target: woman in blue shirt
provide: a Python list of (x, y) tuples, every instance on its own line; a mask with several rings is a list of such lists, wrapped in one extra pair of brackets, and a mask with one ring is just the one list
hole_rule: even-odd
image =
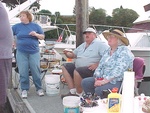
[(20, 83), (22, 92), (21, 94), (22, 98), (27, 98), (27, 92), (29, 89), (29, 71), (30, 69), (33, 79), (33, 81), (35, 85), (37, 92), (39, 96), (43, 96), (44, 94), (41, 85), (41, 79), (40, 74), (41, 76), (40, 65), (40, 60), (39, 45), (39, 41), (37, 40), (41, 40), (45, 38), (44, 33), (41, 27), (37, 24), (32, 22), (32, 14), (28, 11), (24, 11), (20, 12), (20, 17), (21, 23), (16, 24), (13, 26), (12, 27), (13, 33), (16, 37), (16, 44), (17, 52), (16, 56), (17, 64), (19, 69), (20, 79)]
[(93, 77), (86, 78), (82, 80), (82, 87), (85, 92), (86, 93), (90, 92), (91, 93), (95, 93), (101, 97), (102, 99), (103, 97), (103, 90), (111, 89), (115, 87), (120, 88), (123, 78), (124, 72), (128, 70), (129, 69), (133, 69), (133, 64), (134, 56), (130, 50), (128, 48), (129, 42), (128, 40), (123, 34), (120, 30), (116, 29), (111, 32), (104, 32), (103, 34), (106, 39), (107, 40), (110, 47), (109, 49), (105, 51), (103, 56), (101, 60), (100, 61), (99, 65), (95, 71)]

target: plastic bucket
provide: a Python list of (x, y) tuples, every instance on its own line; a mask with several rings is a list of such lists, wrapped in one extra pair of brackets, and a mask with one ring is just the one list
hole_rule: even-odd
[(80, 98), (76, 96), (67, 96), (63, 98), (64, 112), (65, 113), (80, 113), (79, 105), (80, 101)]
[(60, 93), (60, 75), (55, 75), (57, 74), (53, 75), (54, 74), (50, 75), (46, 75), (45, 78), (45, 84), (46, 90), (46, 94), (50, 96), (56, 95)]

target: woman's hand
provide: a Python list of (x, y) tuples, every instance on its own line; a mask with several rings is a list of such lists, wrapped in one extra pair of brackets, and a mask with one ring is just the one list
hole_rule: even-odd
[(34, 31), (31, 31), (29, 34), (29, 35), (36, 36), (38, 34)]
[(100, 86), (101, 86), (110, 82), (110, 81), (106, 79), (101, 80), (97, 80), (95, 77), (95, 81), (94, 85), (95, 87)]
[(31, 31), (29, 34), (29, 35), (34, 36), (41, 40), (42, 40), (46, 37), (42, 34), (39, 34), (34, 31)]

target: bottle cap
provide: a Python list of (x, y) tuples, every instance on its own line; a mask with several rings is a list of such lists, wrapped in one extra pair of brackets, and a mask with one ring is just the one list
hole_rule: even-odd
[(97, 78), (97, 80), (103, 80), (105, 78)]
[(118, 92), (118, 88), (116, 87), (115, 87), (112, 89), (112, 93), (117, 93)]

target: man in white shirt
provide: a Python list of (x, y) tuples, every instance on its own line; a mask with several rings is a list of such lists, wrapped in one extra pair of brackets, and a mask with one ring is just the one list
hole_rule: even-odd
[(84, 32), (83, 31), (84, 37), (85, 42), (83, 43), (73, 51), (72, 52), (70, 51), (64, 50), (64, 53), (68, 59), (69, 58), (75, 59), (75, 63), (64, 63), (62, 67), (62, 73), (67, 83), (70, 90), (69, 94), (61, 95), (61, 99), (62, 98), (66, 96), (78, 96), (82, 95), (82, 91), (81, 82), (83, 78), (90, 77), (93, 75), (94, 71), (97, 67), (102, 56), (104, 51), (108, 48), (108, 45), (100, 40), (101, 39), (96, 38), (96, 31), (92, 28), (88, 27)]

